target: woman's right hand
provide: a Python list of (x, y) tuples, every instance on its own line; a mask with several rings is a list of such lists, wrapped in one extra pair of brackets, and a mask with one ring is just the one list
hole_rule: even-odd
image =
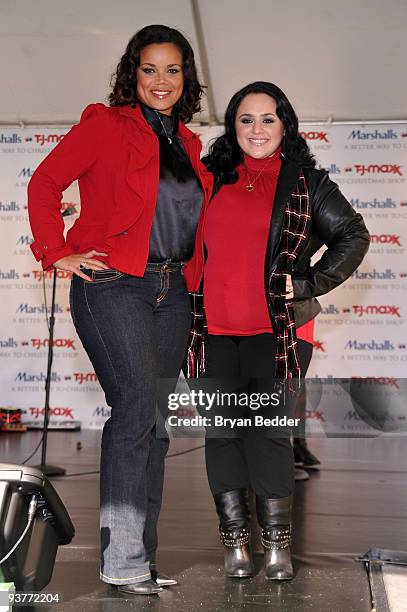
[(100, 260), (93, 258), (96, 256), (100, 256), (107, 257), (107, 253), (103, 253), (92, 250), (86, 253), (68, 255), (53, 263), (54, 268), (71, 272), (88, 281), (92, 281), (92, 279), (83, 272), (81, 268), (85, 268), (93, 270), (100, 270), (109, 269), (109, 266)]

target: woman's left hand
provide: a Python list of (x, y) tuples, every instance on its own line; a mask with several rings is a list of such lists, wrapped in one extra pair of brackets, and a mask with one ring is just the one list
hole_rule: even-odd
[(294, 298), (294, 294), (291, 275), (287, 274), (286, 277), (286, 296), (285, 294), (286, 299), (290, 299)]

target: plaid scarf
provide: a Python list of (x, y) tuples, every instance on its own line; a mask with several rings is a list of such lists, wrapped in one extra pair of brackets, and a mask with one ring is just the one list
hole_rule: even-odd
[(277, 345), (275, 377), (278, 381), (288, 381), (291, 390), (294, 379), (299, 380), (301, 374), (297, 350), (297, 340), (293, 304), (292, 300), (285, 299), (286, 287), (286, 275), (291, 273), (296, 262), (298, 253), (303, 242), (308, 234), (311, 215), (308, 191), (304, 175), (301, 172), (297, 185), (296, 190), (292, 192), (286, 203), (283, 223), (281, 246), (275, 262), (274, 268), (269, 280), (269, 296), (275, 321), (277, 337)]
[[(191, 301), (191, 307), (192, 321), (186, 363), (186, 374), (187, 378), (196, 378), (202, 375), (205, 371), (205, 344), (208, 331), (204, 307), (203, 294), (202, 290), (189, 293)], [(203, 285), (202, 281), (201, 289)]]
[[(294, 267), (300, 247), (308, 234), (311, 215), (308, 191), (304, 174), (301, 172), (295, 189), (288, 198), (285, 207), (281, 246), (270, 277), (268, 291), (273, 312), (277, 336), (277, 348), (275, 372), (276, 381), (288, 381), (291, 390), (293, 380), (299, 381), (300, 375), (300, 369), (297, 351), (297, 341), (293, 305), (293, 301), (285, 299), (286, 285), (286, 274), (290, 274)], [(200, 290), (189, 294), (191, 299), (192, 321), (189, 344), (187, 355), (186, 371), (188, 379), (198, 377), (205, 372), (205, 343), (208, 331), (204, 309), (202, 283)]]

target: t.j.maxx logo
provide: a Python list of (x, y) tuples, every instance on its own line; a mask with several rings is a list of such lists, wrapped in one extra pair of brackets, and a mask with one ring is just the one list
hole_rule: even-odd
[(400, 235), (392, 234), (371, 234), (370, 239), (371, 243), (374, 244), (380, 244), (395, 245), (401, 247), (401, 242)]
[(96, 375), (97, 374), (93, 372), (83, 373), (79, 372), (75, 372), (74, 375), (74, 380), (80, 385), (84, 383), (85, 382), (95, 382), (98, 380)]
[[(54, 274), (53, 270), (46, 271), (38, 270), (33, 270), (32, 273), (34, 280), (40, 281), (45, 278), (46, 279), (52, 279)], [(56, 275), (57, 279), (72, 279), (72, 272), (61, 270), (57, 270)]]
[[(75, 351), (76, 350), (75, 345), (73, 339), (59, 338), (58, 339), (54, 339), (52, 345), (53, 347), (71, 349)], [(31, 340), (31, 345), (34, 349), (39, 350), (49, 346), (49, 338), (41, 339), (35, 338)], [(28, 345), (28, 342), (22, 342), (22, 346)]]
[(365, 306), (361, 305), (352, 305), (353, 312), (356, 316), (361, 317), (365, 315), (384, 315), (393, 316), (401, 318), (400, 311), (400, 307), (392, 305), (369, 305)]
[[(51, 417), (61, 417), (68, 418), (73, 420), (74, 418), (73, 409), (68, 407), (57, 407), (48, 409)], [(30, 407), (28, 410), (29, 414), (35, 418), (43, 417), (45, 409), (42, 407)]]
[(367, 165), (363, 164), (354, 164), (354, 166), (356, 173), (362, 176), (366, 174), (395, 174), (401, 176), (403, 175), (402, 170), (401, 171), (402, 166), (397, 164), (371, 164)]
[(326, 132), (310, 131), (302, 131), (301, 133), (300, 131), (300, 136), (307, 140), (316, 141), (329, 142), (328, 138), (328, 134)]
[(36, 134), (34, 135), (35, 143), (40, 145), (41, 147), (45, 144), (56, 144), (60, 142), (64, 137), (64, 134)]
[(360, 377), (352, 376), (351, 379), (352, 383), (357, 385), (359, 384), (363, 389), (366, 385), (370, 385), (377, 386), (375, 385), (391, 386), (399, 389), (399, 380), (395, 378), (391, 377)]

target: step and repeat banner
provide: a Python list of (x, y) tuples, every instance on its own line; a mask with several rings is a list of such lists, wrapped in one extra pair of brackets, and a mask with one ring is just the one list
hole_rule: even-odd
[[(364, 262), (346, 283), (321, 299), (323, 309), (316, 322), (314, 355), (309, 374), (314, 377), (368, 377), (384, 386), (397, 388), (397, 379), (405, 377), (407, 361), (406, 307), (407, 267), (405, 252), (407, 241), (407, 124), (383, 124), (377, 125), (303, 125), (301, 130), (317, 159), (318, 167), (326, 169), (356, 210), (363, 215), (371, 235), (371, 246)], [(28, 248), (32, 238), (28, 221), (26, 189), (30, 178), (40, 162), (64, 136), (66, 129), (47, 128), (5, 129), (0, 128), (0, 230), (1, 234), (0, 297), (2, 308), (0, 323), (0, 409), (20, 408), (26, 423), (42, 423), (48, 343), (48, 320), (51, 298), (52, 272), (44, 274)], [(57, 274), (56, 319), (54, 335), (54, 359), (51, 393), (51, 421), (68, 424), (79, 420), (83, 427), (100, 428), (110, 413), (89, 361), (82, 348), (71, 321), (68, 300), (70, 276), (61, 270)], [(71, 227), (80, 212), (78, 189), (75, 183), (64, 193), (63, 206), (67, 230)], [(364, 427), (350, 408), (345, 414), (350, 429), (363, 432)], [(217, 128), (197, 128), (205, 145), (222, 130)], [(346, 431), (346, 424), (338, 422), (338, 431)], [(314, 414), (316, 422), (322, 417)]]

